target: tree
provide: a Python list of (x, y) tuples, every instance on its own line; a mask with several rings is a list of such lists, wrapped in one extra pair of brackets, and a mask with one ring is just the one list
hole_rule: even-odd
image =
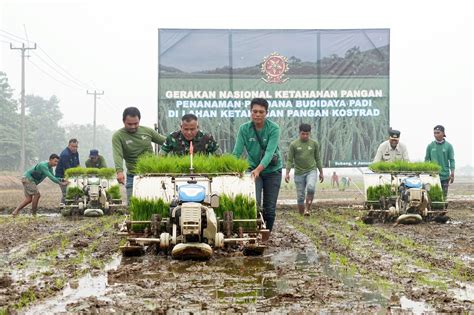
[(52, 95), (48, 101), (39, 96), (31, 95), (26, 95), (26, 105), (28, 112), (27, 126), (29, 138), (27, 145), (31, 151), (30, 160), (46, 160), (53, 153), (59, 154), (65, 145), (65, 129), (59, 126), (59, 122), (63, 116), (59, 108), (59, 100), (56, 96)]
[[(103, 125), (98, 125), (96, 128), (96, 147), (92, 148), (93, 138), (93, 127), (91, 124), (83, 125), (72, 124), (65, 127), (66, 133), (66, 141), (72, 138), (76, 138), (79, 142), (79, 147), (78, 151), (80, 156), (80, 162), (82, 166), (85, 166), (85, 161), (88, 159), (90, 150), (93, 149), (98, 149), (100, 155), (104, 156), (108, 167), (114, 167), (112, 149), (112, 137), (113, 131), (112, 131)], [(62, 147), (65, 148), (67, 144)]]
[(20, 137), (19, 118), (17, 102), (12, 98), (13, 94), (13, 89), (9, 86), (7, 75), (3, 72), (0, 71), (0, 149), (0, 169), (5, 170), (15, 170), (18, 168), (20, 156)]

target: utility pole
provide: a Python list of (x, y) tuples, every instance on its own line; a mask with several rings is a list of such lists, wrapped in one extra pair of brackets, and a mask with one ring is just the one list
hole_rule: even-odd
[(104, 93), (104, 91), (99, 92), (96, 90), (93, 91), (95, 92), (89, 92), (87, 89), (87, 94), (92, 95), (94, 95), (94, 109), (93, 128), (93, 148), (96, 149), (96, 105), (97, 95), (103, 95)]
[(21, 55), (22, 59), (21, 66), (21, 76), (22, 74), (21, 83), (21, 101), (20, 99), (21, 107), (21, 142), (20, 161), (19, 170), (22, 174), (25, 170), (25, 136), (26, 132), (25, 119), (25, 56), (26, 58), (25, 52), (28, 50), (36, 49), (36, 42), (33, 47), (26, 47), (24, 43), (22, 43), (22, 47), (13, 47), (12, 43), (10, 43), (10, 49), (15, 50), (21, 50)]

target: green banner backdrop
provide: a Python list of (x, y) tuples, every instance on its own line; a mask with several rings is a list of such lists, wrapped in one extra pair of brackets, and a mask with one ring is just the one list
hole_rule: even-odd
[(161, 133), (167, 134), (178, 128), (181, 115), (191, 112), (198, 116), (201, 129), (212, 134), (218, 140), (223, 152), (231, 152), (240, 124), (250, 119), (249, 102), (254, 97), (265, 97), (270, 103), (268, 118), (278, 123), (282, 130), (280, 148), (285, 156), (290, 142), (298, 137), (298, 127), (300, 123), (309, 123), (312, 127), (312, 137), (320, 143), (324, 167), (349, 167), (366, 166), (372, 159), (379, 144), (386, 138), (389, 125), (389, 29), (327, 30), (247, 30), (159, 29), (158, 127)]

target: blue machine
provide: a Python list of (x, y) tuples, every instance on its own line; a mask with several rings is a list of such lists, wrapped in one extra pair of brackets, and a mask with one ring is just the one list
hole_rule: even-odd
[(422, 188), (423, 186), (423, 184), (419, 177), (409, 177), (404, 179), (403, 179), (402, 183), (408, 188)]
[(206, 189), (202, 185), (194, 184), (187, 184), (179, 186), (178, 191), (178, 197), (179, 201), (184, 202), (203, 202), (205, 198), (206, 194)]

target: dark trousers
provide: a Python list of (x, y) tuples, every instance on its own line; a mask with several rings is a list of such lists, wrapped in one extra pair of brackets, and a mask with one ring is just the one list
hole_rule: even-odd
[(443, 192), (444, 197), (444, 201), (447, 201), (447, 197), (449, 184), (449, 179), (445, 179), (447, 180), (441, 180), (441, 184)]
[(67, 191), (67, 186), (65, 185), (60, 185), (61, 193), (62, 191), (61, 203), (65, 203), (65, 199)]
[(128, 174), (127, 172), (126, 182), (126, 186), (127, 200), (127, 204), (130, 205), (130, 201), (133, 191), (133, 179), (135, 175), (133, 174)]
[[(276, 215), (276, 205), (278, 197), (281, 184), (282, 177), (282, 173), (281, 169), (278, 171), (266, 174), (261, 174), (256, 180), (256, 200), (258, 209), (262, 211), (264, 220), (265, 220), (267, 229), (272, 230)], [(262, 201), (262, 195), (263, 197), (263, 204)]]

